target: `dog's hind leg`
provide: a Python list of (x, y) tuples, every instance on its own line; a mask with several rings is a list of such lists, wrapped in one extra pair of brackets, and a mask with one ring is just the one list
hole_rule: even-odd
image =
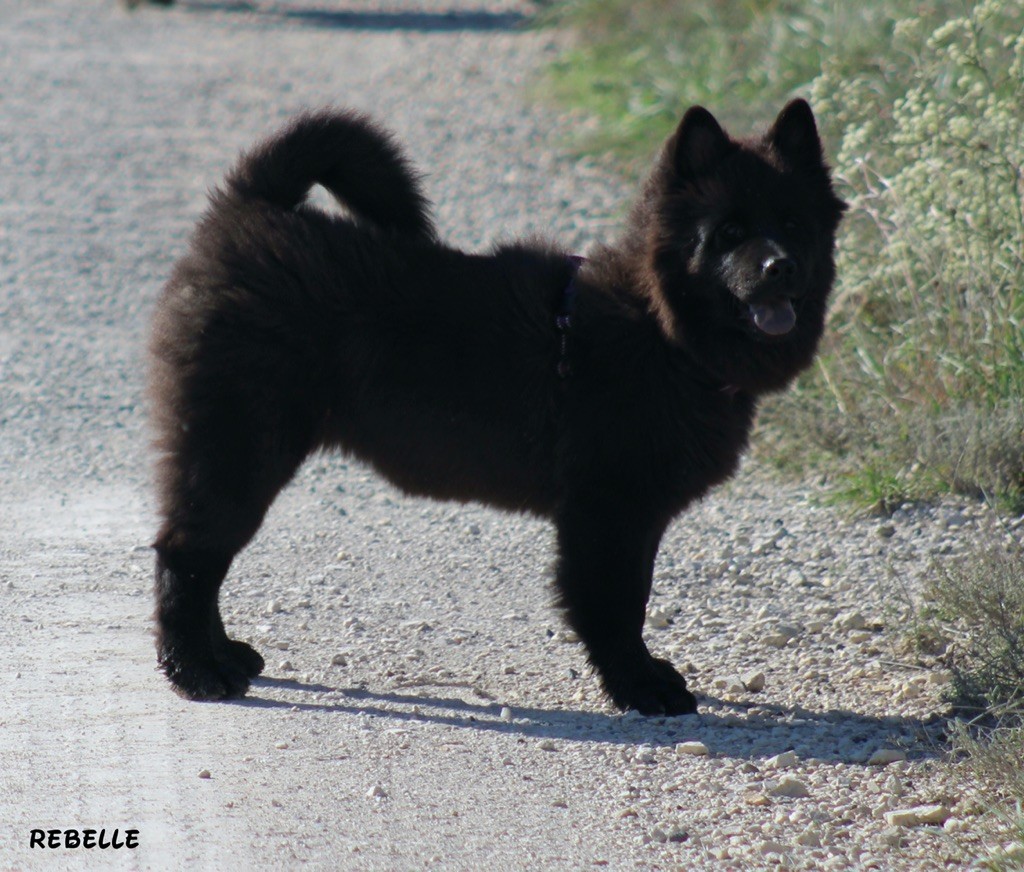
[(261, 672), (265, 661), (250, 645), (227, 637), (218, 606), (219, 589), (233, 559), (258, 529), (271, 502), (294, 473), (312, 445), (291, 422), (269, 421), (230, 402), (219, 404), (203, 418), (190, 420), (173, 441), (173, 447), (160, 462), (164, 522), (155, 543), (156, 557), (155, 583), (158, 663), (179, 693), (190, 699), (215, 699), (239, 696), (246, 692), (250, 679)]
[(567, 620), (581, 638), (609, 696), (618, 707), (652, 715), (675, 715), (696, 712), (696, 701), (681, 675), (666, 661), (652, 656), (641, 638), (656, 554), (665, 523), (644, 520), (642, 511), (632, 513), (630, 507), (591, 493), (588, 497), (577, 495), (562, 509), (557, 520), (559, 552), (556, 582)]

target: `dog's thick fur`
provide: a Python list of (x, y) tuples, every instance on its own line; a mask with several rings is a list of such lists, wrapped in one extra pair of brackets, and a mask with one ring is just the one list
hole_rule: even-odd
[[(656, 553), (666, 525), (687, 505), (733, 473), (746, 444), (759, 395), (783, 388), (813, 359), (833, 278), (833, 239), (844, 206), (833, 192), (811, 109), (794, 100), (762, 138), (734, 141), (703, 108), (690, 109), (664, 148), (617, 244), (599, 248), (580, 268), (559, 248), (534, 242), (502, 246), (489, 255), (468, 255), (439, 243), (417, 180), (389, 136), (360, 114), (328, 110), (306, 114), (243, 158), (213, 200), (157, 305), (152, 343), (151, 385), (158, 449), (162, 525), (155, 543), (158, 661), (178, 692), (192, 699), (240, 696), (264, 666), (256, 650), (225, 635), (217, 593), (234, 557), (254, 535), (273, 499), (311, 452), (329, 446), (351, 452), (408, 493), (482, 503), (550, 518), (557, 526), (559, 602), (615, 704), (647, 713), (694, 712), (695, 699), (671, 664), (651, 656), (641, 636)], [(350, 214), (329, 214), (304, 202), (314, 183), (330, 191)], [(568, 331), (554, 327), (572, 281), (575, 291)]]

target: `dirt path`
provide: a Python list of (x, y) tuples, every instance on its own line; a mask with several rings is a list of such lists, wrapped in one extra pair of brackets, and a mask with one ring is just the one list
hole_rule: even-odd
[[(672, 527), (659, 561), (649, 636), (654, 647), (687, 666), (703, 699), (697, 718), (646, 719), (612, 713), (548, 602), (552, 534), (543, 524), (478, 509), (407, 500), (356, 465), (331, 457), (309, 463), (235, 567), (225, 589), (226, 621), (267, 655), (269, 669), (244, 702), (187, 705), (156, 674), (150, 628), (151, 518), (141, 386), (142, 350), (150, 306), (211, 186), (241, 148), (302, 106), (336, 102), (385, 117), (426, 173), (442, 229), (457, 243), (476, 249), (505, 234), (556, 233), (579, 248), (607, 233), (624, 191), (586, 164), (555, 157), (551, 115), (524, 102), (524, 83), (552, 50), (550, 34), (522, 29), (532, 9), (520, 2), (187, 2), (129, 13), (107, 0), (0, 0), (0, 591), (6, 616), (0, 659), (0, 868), (578, 869), (585, 868), (938, 868), (979, 848), (971, 833), (978, 800), (937, 755), (941, 682), (900, 649), (904, 583), (912, 591), (934, 557), (946, 558), (996, 523), (982, 508), (955, 506), (902, 511), (886, 528), (820, 507), (813, 490), (763, 485), (750, 473)], [(138, 829), (137, 849), (32, 849), (31, 829)], [(885, 812), (925, 803), (946, 804), (952, 824), (900, 828)], [(885, 767), (865, 765), (879, 748), (901, 749), (908, 758)]]

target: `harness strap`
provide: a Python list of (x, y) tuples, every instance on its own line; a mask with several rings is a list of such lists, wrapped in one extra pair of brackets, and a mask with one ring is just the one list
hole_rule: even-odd
[(571, 278), (564, 290), (559, 310), (555, 318), (555, 326), (560, 338), (560, 357), (557, 367), (558, 377), (567, 378), (571, 373), (571, 367), (568, 360), (568, 335), (572, 325), (572, 318), (577, 292), (576, 278), (580, 267), (585, 261), (585, 257), (574, 255), (567, 256), (573, 269)]

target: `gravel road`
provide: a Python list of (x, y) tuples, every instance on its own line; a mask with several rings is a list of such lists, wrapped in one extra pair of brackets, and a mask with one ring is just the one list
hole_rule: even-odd
[[(524, 233), (558, 234), (580, 250), (610, 232), (629, 192), (595, 167), (557, 154), (569, 121), (526, 99), (530, 77), (556, 51), (557, 33), (526, 29), (533, 8), (517, 0), (187, 2), (129, 12), (110, 0), (0, 0), (0, 595), (7, 615), (0, 658), (0, 868), (421, 869), (935, 869), (956, 866), (983, 849), (983, 797), (941, 754), (944, 674), (905, 648), (909, 601), (934, 560), (949, 559), (983, 536), (1020, 535), (981, 506), (954, 503), (901, 509), (893, 519), (853, 518), (822, 503), (819, 483), (775, 484), (754, 466), (671, 527), (658, 562), (648, 635), (653, 649), (685, 666), (701, 698), (700, 715), (669, 720), (618, 715), (606, 704), (579, 648), (550, 607), (551, 530), (532, 519), (405, 498), (356, 464), (334, 456), (314, 459), (279, 500), (259, 537), (238, 561), (224, 589), (225, 620), (267, 655), (268, 671), (243, 701), (200, 705), (179, 700), (156, 671), (150, 620), (152, 510), (141, 385), (145, 336), (152, 303), (205, 199), (237, 152), (301, 107), (335, 102), (386, 118), (425, 173), (443, 232), (468, 249)], [(137, 829), (136, 849), (29, 848), (32, 829)]]

